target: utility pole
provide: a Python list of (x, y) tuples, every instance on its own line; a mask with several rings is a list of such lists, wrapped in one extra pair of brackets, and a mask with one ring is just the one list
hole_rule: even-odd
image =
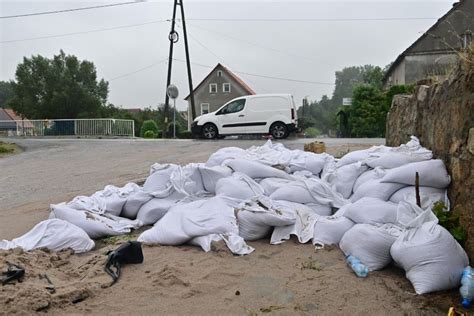
[[(194, 100), (192, 78), (191, 70), (191, 66), (187, 36), (184, 11), (183, 0), (174, 0), (173, 15), (171, 23), (171, 30), (169, 34), (170, 46), (169, 51), (168, 68), (167, 83), (166, 88), (168, 88), (171, 82), (171, 78), (173, 57), (173, 48), (175, 43), (178, 42), (179, 38), (178, 34), (175, 29), (175, 25), (176, 15), (177, 6), (180, 6), (182, 26), (183, 26), (183, 30), (187, 69), (189, 90), (190, 92), (191, 110), (192, 118), (193, 120), (196, 116), (195, 104)], [(165, 123), (169, 122), (168, 121), (169, 109), (169, 97), (167, 93), (165, 95), (165, 105), (164, 109), (165, 115)]]

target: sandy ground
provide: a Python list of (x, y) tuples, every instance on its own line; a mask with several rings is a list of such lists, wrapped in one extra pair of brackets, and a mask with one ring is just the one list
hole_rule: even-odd
[[(281, 245), (269, 245), (268, 239), (249, 243), (257, 250), (250, 255), (242, 257), (232, 256), (222, 244), (216, 244), (212, 252), (206, 253), (193, 246), (167, 247), (144, 247), (145, 263), (124, 267), (119, 282), (110, 287), (110, 279), (103, 270), (107, 250), (116, 248), (124, 239), (137, 237), (136, 233), (122, 238), (111, 238), (97, 242), (95, 251), (75, 256), (68, 251), (55, 253), (39, 250), (28, 253), (17, 251), (0, 251), (0, 267), (4, 270), (7, 261), (23, 265), (27, 271), (23, 283), (5, 285), (0, 288), (0, 314), (28, 314), (35, 311), (54, 315), (73, 314), (182, 314), (216, 315), (311, 314), (427, 314), (445, 314), (450, 306), (458, 303), (459, 298), (456, 291), (417, 296), (401, 270), (394, 267), (372, 273), (365, 279), (358, 279), (345, 263), (342, 253), (336, 248), (316, 251), (310, 244), (300, 245), (293, 239)], [(129, 140), (15, 140), (25, 152), (0, 159), (0, 239), (9, 239), (19, 236), (47, 217), (49, 204), (67, 200), (77, 195), (91, 194), (109, 184), (122, 185), (130, 181), (140, 181), (147, 175), (149, 166), (155, 162), (187, 163), (205, 161), (210, 154), (220, 147), (235, 146), (245, 148), (254, 145), (261, 145), (264, 141), (151, 141)], [(328, 152), (336, 154), (383, 143), (383, 139), (340, 140), (325, 140)], [(307, 140), (287, 140), (283, 143), (290, 148), (301, 149)], [(47, 274), (55, 286), (55, 294), (46, 288), (48, 284), (41, 274)]]

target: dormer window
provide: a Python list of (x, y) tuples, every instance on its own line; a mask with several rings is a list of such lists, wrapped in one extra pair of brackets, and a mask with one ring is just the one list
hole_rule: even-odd
[(217, 72), (217, 77), (222, 77), (222, 71), (220, 70), (218, 71)]
[(217, 84), (215, 83), (211, 83), (209, 86), (209, 93), (213, 94), (217, 93)]
[(225, 93), (229, 93), (231, 92), (231, 88), (230, 83), (224, 83), (223, 86), (223, 92)]

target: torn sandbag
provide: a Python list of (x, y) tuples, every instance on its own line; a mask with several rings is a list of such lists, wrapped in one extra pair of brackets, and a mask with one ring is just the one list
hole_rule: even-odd
[(368, 167), (364, 165), (360, 162), (350, 164), (337, 168), (336, 172), (333, 179), (330, 183), (335, 189), (337, 191), (342, 194), (345, 199), (349, 198), (352, 194), (354, 184), (358, 177), (368, 169)]
[(318, 247), (323, 247), (326, 245), (338, 245), (342, 237), (355, 223), (349, 219), (343, 216), (322, 216), (317, 218), (317, 220), (314, 226), (313, 244)]
[(278, 203), (278, 201), (273, 201), (266, 197), (257, 197), (241, 203), (235, 211), (239, 228), (239, 235), (246, 240), (257, 240), (267, 236), (274, 226), (284, 226), (294, 224), (296, 219), (294, 210), (283, 203)]
[(381, 180), (382, 183), (399, 183), (412, 186), (415, 186), (415, 175), (417, 171), (419, 175), (419, 186), (426, 186), (443, 189), (448, 187), (451, 181), (451, 179), (442, 160), (438, 159), (433, 160), (430, 160), (412, 163), (396, 168), (387, 171), (387, 173)]
[(110, 218), (108, 218), (106, 214), (100, 215), (87, 211), (76, 210), (69, 207), (64, 203), (54, 204), (50, 206), (51, 209), (50, 218), (56, 218), (64, 220), (77, 226), (82, 229), (88, 234), (90, 238), (95, 239), (110, 236), (125, 234), (130, 232), (133, 225), (127, 223), (116, 221)]
[(275, 227), (271, 236), (270, 244), (279, 244), (285, 241), (290, 239), (291, 235), (293, 235), (297, 237), (300, 243), (306, 243), (313, 238), (315, 224), (320, 216), (315, 213), (310, 209), (301, 204), (297, 204), (292, 202), (280, 201), (282, 203), (290, 203), (287, 205), (293, 206), (295, 216), (295, 220), (294, 224), (285, 226), (281, 226)]
[(406, 186), (405, 184), (395, 183), (381, 183), (382, 179), (373, 179), (375, 180), (368, 181), (361, 185), (354, 193), (350, 199), (353, 203), (364, 197), (368, 197), (377, 198), (381, 200), (386, 201), (391, 197), (393, 193)]
[(246, 200), (256, 196), (261, 196), (264, 192), (263, 188), (256, 182), (252, 179), (246, 175), (238, 172), (234, 172), (231, 177), (223, 178), (218, 181), (216, 185), (216, 196), (223, 196), (231, 198), (238, 200)]
[(269, 166), (257, 161), (253, 161), (245, 159), (237, 158), (228, 161), (224, 164), (235, 172), (239, 172), (244, 174), (248, 176), (253, 179), (270, 178), (277, 178), (288, 179), (290, 180), (294, 178), (287, 173), (283, 171), (273, 167)]
[(181, 201), (185, 196), (178, 192), (174, 192), (169, 196), (165, 198), (153, 198), (141, 206), (137, 214), (136, 218), (139, 226), (150, 225), (154, 224), (165, 215), (169, 208), (175, 205)]
[(93, 240), (89, 237), (85, 231), (78, 227), (66, 221), (59, 219), (49, 219), (41, 222), (36, 225), (28, 232), (20, 237), (16, 238), (11, 241), (4, 240), (0, 242), (0, 249), (4, 250), (16, 248), (21, 248), (26, 251), (33, 250), (39, 248), (46, 248), (53, 251), (59, 251), (65, 249), (71, 249), (76, 253), (81, 253), (89, 251), (94, 248), (95, 244)]
[(206, 194), (203, 183), (201, 173), (198, 168), (204, 164), (191, 163), (183, 167), (180, 167), (173, 171), (170, 177), (170, 181), (176, 191), (182, 194), (189, 196), (197, 196)]
[(350, 219), (354, 222), (358, 224), (374, 224), (381, 223), (379, 224), (393, 223), (397, 223), (397, 212), (398, 204), (382, 200), (375, 198), (368, 197), (364, 197), (353, 203), (348, 205), (344, 213), (344, 216)]
[(435, 222), (425, 222), (419, 227), (409, 229), (402, 234), (394, 243), (391, 248), (391, 255), (396, 263), (404, 269), (406, 273), (406, 277), (410, 280), (417, 294), (424, 294), (437, 291), (453, 289), (459, 287), (463, 269), (470, 263), (464, 250), (447, 230)]
[(346, 257), (352, 255), (360, 260), (370, 271), (379, 270), (391, 263), (392, 259), (390, 253), (391, 246), (400, 235), (403, 232), (401, 228), (393, 224), (378, 224), (374, 225), (368, 224), (356, 224), (347, 231), (343, 236), (339, 244), (340, 249), (343, 251)]
[(342, 197), (342, 195), (330, 187), (325, 181), (315, 178), (311, 178), (307, 179), (299, 179), (296, 181), (292, 182), (285, 186), (278, 189), (270, 195), (270, 198), (274, 200), (282, 200), (305, 204), (308, 203), (317, 203), (323, 205), (329, 205), (338, 208), (349, 202)]
[(200, 174), (201, 172), (202, 181), (205, 191), (214, 194), (216, 193), (216, 185), (218, 180), (231, 176), (232, 171), (229, 167), (225, 166), (219, 166), (209, 167), (201, 165), (199, 167)]

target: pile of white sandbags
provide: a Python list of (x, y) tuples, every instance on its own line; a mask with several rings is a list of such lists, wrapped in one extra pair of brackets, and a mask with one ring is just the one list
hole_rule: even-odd
[[(460, 271), (467, 265), (467, 256), (447, 230), (438, 225), (431, 210), (432, 204), (440, 200), (449, 205), (446, 194), (450, 178), (442, 161), (432, 159), (432, 153), (420, 145), (414, 136), (411, 141), (399, 147), (375, 146), (369, 149), (352, 152), (338, 160), (327, 154), (318, 154), (289, 149), (269, 141), (262, 146), (255, 146), (246, 150), (234, 147), (222, 148), (212, 154), (206, 163), (194, 163), (183, 166), (172, 164), (153, 164), (143, 187), (131, 182), (123, 187), (108, 186), (90, 196), (78, 196), (69, 202), (51, 205), (51, 220), (41, 223), (25, 236), (11, 241), (0, 242), (0, 249), (45, 247), (55, 250), (71, 247), (77, 252), (86, 251), (94, 247), (90, 239), (130, 233), (134, 229), (144, 226), (153, 225), (139, 236), (138, 240), (147, 244), (176, 245), (189, 244), (199, 246), (206, 252), (212, 250), (212, 242), (223, 241), (234, 254), (245, 255), (255, 250), (245, 242), (269, 237), (270, 244), (280, 244), (294, 235), (301, 243), (312, 242), (318, 249), (327, 245), (338, 245), (345, 255), (355, 257), (371, 271), (381, 269), (394, 261), (405, 270), (417, 293), (424, 293), (453, 287), (459, 284)], [(415, 205), (415, 172), (420, 176), (421, 209)], [(54, 233), (61, 227), (70, 234)]]

